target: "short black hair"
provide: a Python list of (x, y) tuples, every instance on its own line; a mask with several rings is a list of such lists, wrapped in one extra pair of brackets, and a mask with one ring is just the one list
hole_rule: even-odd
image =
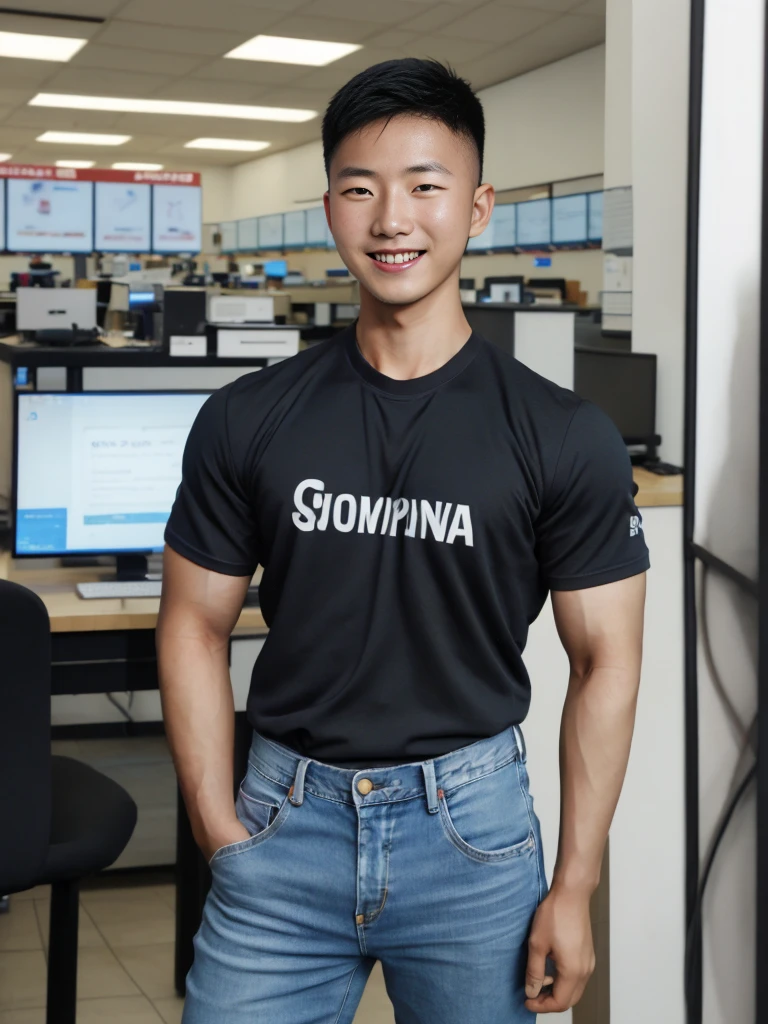
[(344, 138), (376, 121), (406, 114), (421, 116), (443, 122), (450, 130), (469, 139), (475, 145), (479, 160), (479, 183), (482, 179), (485, 131), (485, 121), (482, 105), (467, 81), (458, 76), (451, 67), (436, 60), (407, 57), (378, 63), (360, 72), (335, 93), (328, 105), (322, 123), (323, 156), (327, 175), (333, 154)]

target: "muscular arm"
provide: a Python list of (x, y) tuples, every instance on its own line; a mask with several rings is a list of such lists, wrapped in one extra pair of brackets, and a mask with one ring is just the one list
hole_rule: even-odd
[(251, 577), (236, 577), (212, 572), (184, 558), (166, 545), (164, 553), (163, 587), (156, 636), (161, 701), (169, 745), (196, 842), (208, 860), (218, 847), (247, 836), (247, 832), (235, 815), (233, 793), (234, 706), (228, 662), (228, 641), (238, 619)]
[[(595, 966), (589, 919), (589, 900), (599, 881), (604, 847), (626, 773), (635, 718), (641, 663), (646, 576), (642, 573), (621, 581), (583, 590), (552, 592), (552, 602), (557, 629), (570, 663), (569, 685), (562, 715), (560, 741), (561, 806), (559, 842), (550, 893), (537, 912), (529, 943), (529, 968), (526, 1006), (536, 1012), (558, 1012), (577, 1003)], [(558, 966), (553, 994), (538, 995), (547, 954)]]

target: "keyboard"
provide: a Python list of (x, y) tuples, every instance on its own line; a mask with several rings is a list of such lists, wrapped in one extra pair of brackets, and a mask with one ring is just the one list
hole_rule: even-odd
[(88, 599), (132, 598), (160, 597), (161, 593), (162, 580), (147, 580), (121, 581), (105, 581), (78, 583), (76, 587), (77, 592), (81, 598)]

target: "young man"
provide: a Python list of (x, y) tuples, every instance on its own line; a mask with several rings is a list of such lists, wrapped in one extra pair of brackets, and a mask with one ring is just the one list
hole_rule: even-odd
[[(640, 668), (647, 555), (627, 452), (612, 422), (594, 406), (538, 375), (470, 330), (459, 299), (460, 263), (468, 237), (483, 232), (493, 208), (493, 188), (482, 182), (484, 123), (481, 105), (467, 84), (436, 62), (406, 59), (369, 67), (335, 94), (323, 120), (323, 140), (328, 182), (324, 206), (340, 256), (360, 284), (360, 319), (331, 340), (219, 389), (202, 407), (184, 452), (183, 477), (167, 528), (163, 595), (158, 635), (163, 704), (169, 739), (196, 840), (211, 866), (212, 879), (188, 980), (183, 1024), (349, 1024), (371, 969), (379, 958), (398, 1024), (518, 1024), (577, 1003), (595, 964), (588, 909), (629, 754)], [(539, 821), (533, 809), (521, 727), (531, 692), (522, 656), (528, 629), (549, 593), (571, 672), (561, 731), (562, 815), (552, 886), (545, 881)], [(233, 701), (227, 663), (228, 640), (256, 565), (264, 566), (259, 600), (270, 631), (254, 668), (247, 713), (254, 730), (248, 768), (233, 806)]]

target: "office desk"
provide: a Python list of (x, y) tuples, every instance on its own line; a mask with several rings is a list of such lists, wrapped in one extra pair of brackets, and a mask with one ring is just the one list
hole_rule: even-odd
[[(80, 568), (35, 568), (34, 560), (14, 561), (6, 550), (0, 553), (0, 577), (22, 583), (41, 597), (49, 613), (52, 636), (51, 695), (100, 693), (158, 689), (154, 634), (160, 598), (103, 599), (81, 599), (74, 590), (74, 583), (100, 579), (113, 574), (114, 568), (107, 566)], [(203, 905), (210, 883), (210, 871), (194, 840), (183, 800), (177, 790), (175, 986), (179, 994), (183, 996), (185, 978), (193, 959), (193, 938), (199, 926)], [(245, 775), (247, 757), (252, 731), (244, 712), (236, 712), (234, 785)], [(262, 636), (267, 630), (259, 608), (243, 608), (232, 637)]]
[(633, 477), (639, 488), (638, 493), (635, 498), (635, 504), (639, 507), (683, 506), (683, 475), (669, 476), (662, 476), (636, 466), (633, 470)]

